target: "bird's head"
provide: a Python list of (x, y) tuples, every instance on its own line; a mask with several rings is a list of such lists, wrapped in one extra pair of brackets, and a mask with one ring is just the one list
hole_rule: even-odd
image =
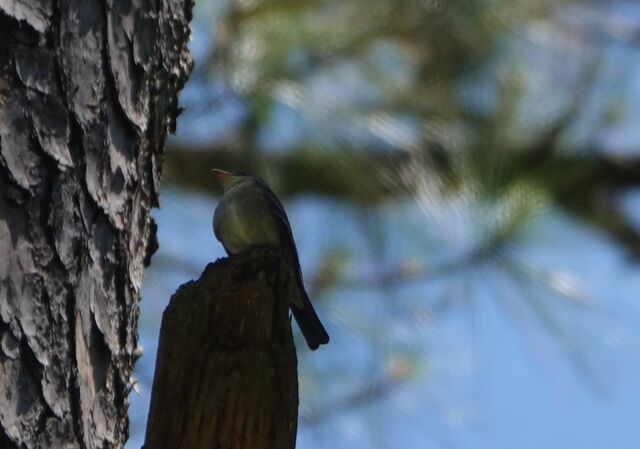
[(246, 180), (252, 176), (250, 174), (237, 170), (228, 170), (212, 169), (213, 174), (220, 185), (222, 186), (225, 191), (231, 187), (242, 181)]

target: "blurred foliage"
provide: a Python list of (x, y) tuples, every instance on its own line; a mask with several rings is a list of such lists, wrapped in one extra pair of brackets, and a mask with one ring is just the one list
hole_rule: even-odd
[[(166, 152), (165, 179), (184, 188), (216, 192), (207, 168), (242, 168), (265, 176), (282, 197), (311, 192), (346, 202), (355, 210), (373, 262), (353, 259), (347, 249), (338, 247), (327, 251), (309, 282), (315, 296), (324, 297), (333, 290), (375, 288), (392, 311), (401, 308), (416, 321), (445, 308), (448, 298), (466, 296), (459, 274), (491, 266), (510, 287), (516, 286), (525, 306), (584, 376), (590, 378), (589, 363), (562, 310), (566, 306), (590, 313), (597, 308), (566, 274), (525, 263), (513, 249), (540, 215), (557, 208), (601, 230), (634, 258), (640, 257), (640, 234), (619, 207), (619, 194), (640, 184), (640, 151), (618, 153), (602, 135), (627, 116), (623, 92), (616, 90), (624, 77), (612, 73), (609, 48), (620, 43), (631, 45), (608, 18), (607, 2), (571, 0), (375, 0), (239, 0), (226, 2), (199, 2), (195, 25), (202, 39), (195, 50), (197, 61), (180, 133)], [(359, 384), (345, 372), (342, 381), (353, 387), (333, 403), (346, 407), (380, 396), (421, 369), (415, 347), (405, 343), (380, 349), (381, 341), (375, 341), (388, 368)], [(396, 286), (444, 278), (461, 291), (447, 288), (420, 307), (395, 300)], [(419, 242), (432, 237), (438, 228), (455, 243), (471, 241), (453, 256), (444, 251), (437, 262), (421, 253), (425, 247), (438, 254), (438, 249)], [(331, 308), (332, 319), (376, 339), (377, 331), (368, 329), (366, 317), (344, 305)], [(410, 231), (410, 219), (388, 217), (389, 211), (406, 204), (423, 211), (429, 231)], [(330, 412), (317, 404), (303, 418), (313, 424)], [(390, 252), (404, 237), (405, 253), (400, 258)], [(315, 382), (313, 373), (305, 373), (302, 388)], [(340, 378), (340, 362), (336, 361), (331, 376)]]
[[(214, 29), (195, 73), (196, 83), (220, 87), (218, 102), (237, 100), (242, 108), (241, 118), (214, 138), (191, 139), (187, 131), (167, 152), (167, 180), (194, 188), (213, 190), (214, 184), (202, 166), (240, 167), (267, 176), (283, 196), (305, 190), (369, 203), (415, 190), (415, 179), (424, 176), (445, 178), (439, 193), (445, 195), (463, 182), (484, 195), (492, 196), (525, 178), (549, 192), (561, 206), (604, 229), (636, 256), (640, 255), (640, 238), (611, 203), (615, 189), (639, 183), (638, 156), (620, 162), (598, 145), (597, 134), (616, 114), (615, 96), (593, 92), (601, 77), (607, 37), (599, 24), (566, 22), (580, 5), (597, 11), (598, 2), (565, 1), (456, 1), (394, 0), (341, 2), (336, 0), (272, 1), (249, 0), (199, 6), (204, 28)], [(211, 105), (196, 98), (188, 106), (197, 115)], [(591, 122), (588, 134), (576, 131), (587, 116)]]

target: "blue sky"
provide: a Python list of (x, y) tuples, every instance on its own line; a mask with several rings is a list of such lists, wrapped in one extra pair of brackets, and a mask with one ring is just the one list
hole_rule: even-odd
[[(561, 347), (524, 312), (507, 312), (506, 301), (521, 305), (518, 288), (511, 291), (501, 283), (500, 271), (489, 266), (474, 273), (467, 278), (469, 302), (455, 307), (440, 319), (426, 326), (400, 319), (413, 335), (408, 341), (424, 345), (426, 365), (409, 381), (387, 395), (364, 406), (335, 412), (336, 416), (314, 426), (301, 426), (298, 448), (361, 448), (394, 447), (401, 442), (403, 448), (445, 447), (460, 448), (635, 448), (640, 436), (636, 412), (640, 397), (640, 359), (637, 348), (640, 313), (636, 294), (640, 289), (640, 276), (618, 248), (600, 234), (552, 210), (538, 222), (534, 236), (519, 253), (527, 260), (573, 275), (597, 305), (597, 312), (575, 312), (571, 327), (586, 328), (585, 334), (577, 332), (593, 376), (593, 383), (569, 363)], [(161, 209), (156, 212), (161, 246), (144, 281), (140, 340), (146, 350), (136, 369), (141, 385), (141, 396), (131, 396), (132, 439), (127, 447), (140, 447), (148, 401), (160, 315), (173, 290), (180, 284), (198, 276), (205, 264), (225, 255), (210, 230), (215, 198), (165, 189), (161, 198)], [(342, 324), (339, 309), (364, 304), (382, 334), (396, 333), (383, 305), (373, 300), (375, 293), (335, 292), (318, 307), (332, 335), (331, 346), (301, 356), (301, 373), (311, 373), (324, 365), (338, 367), (348, 363), (353, 375), (365, 382), (377, 369), (368, 340)], [(287, 205), (301, 253), (303, 266), (313, 266), (319, 244), (358, 238), (353, 225), (334, 226), (327, 234), (327, 224), (336, 218), (348, 222), (354, 218), (347, 208), (326, 200), (300, 198)], [(349, 391), (345, 386), (333, 385), (330, 377), (315, 384), (322, 391), (302, 391), (301, 411), (328, 391)], [(438, 289), (417, 285), (397, 288), (398, 297), (413, 298)], [(354, 379), (336, 375), (336, 383), (354, 384)], [(386, 446), (379, 446), (380, 438), (388, 440)], [(386, 336), (392, 343), (396, 337)]]
[[(569, 449), (636, 449), (640, 440), (637, 409), (640, 402), (640, 300), (640, 273), (621, 248), (597, 231), (546, 203), (501, 259), (489, 261), (462, 274), (402, 283), (383, 290), (376, 285), (332, 289), (314, 300), (332, 338), (331, 344), (311, 354), (300, 344), (301, 412), (324, 407), (393, 370), (407, 370), (407, 378), (381, 397), (358, 407), (339, 407), (319, 424), (301, 424), (298, 448), (341, 448)], [(497, 212), (463, 197), (456, 203), (421, 202), (420, 198), (397, 201), (367, 212), (335, 200), (304, 195), (286, 203), (305, 274), (312, 275), (328, 251), (346, 248), (349, 255), (340, 267), (350, 275), (363, 277), (407, 259), (428, 268), (463, 255), (482, 234), (478, 219)], [(143, 440), (161, 313), (178, 285), (198, 277), (206, 264), (225, 254), (212, 235), (211, 224), (215, 197), (185, 192), (164, 184), (160, 209), (153, 212), (158, 223), (160, 247), (147, 271), (142, 291), (140, 341), (145, 351), (136, 368), (141, 393), (130, 396), (131, 439), (126, 448), (140, 448)], [(639, 151), (640, 60), (637, 49), (622, 40), (613, 42), (605, 54), (602, 80), (593, 90), (573, 134), (575, 139), (596, 139), (610, 152), (621, 155)], [(245, 111), (240, 100), (228, 96), (221, 105), (219, 95), (195, 84), (186, 89), (183, 99), (208, 97), (211, 107), (189, 123), (179, 122), (179, 131), (197, 143), (220, 135), (243, 119)], [(273, 111), (273, 124), (260, 134), (260, 142), (266, 151), (281, 151), (313, 132), (322, 134), (284, 103), (277, 103)], [(545, 114), (554, 114), (567, 97), (560, 83), (551, 96), (546, 80), (537, 75), (550, 67), (537, 65), (548, 55), (536, 54), (530, 45), (517, 40), (504, 51), (525, 52), (533, 105), (543, 103)], [(592, 133), (599, 113), (587, 110), (616, 90), (624, 119)], [(622, 32), (638, 23), (638, 8), (631, 2), (611, 2), (613, 12), (604, 23), (613, 32)], [(478, 107), (491, 107), (490, 73), (484, 90), (471, 92), (461, 80), (461, 101), (476, 101)], [(640, 223), (640, 194), (640, 189), (623, 196), (626, 211)], [(203, 40), (209, 35), (199, 22), (192, 47), (199, 58), (209, 51)], [(399, 120), (394, 132), (411, 141), (417, 128), (411, 120)], [(348, 68), (338, 74), (355, 96), (359, 80)], [(519, 268), (545, 281), (518, 284), (513, 277)], [(351, 140), (368, 138), (358, 127), (339, 128)], [(363, 229), (386, 236), (379, 248), (374, 248)], [(561, 77), (577, 62), (568, 60), (553, 72)], [(541, 305), (551, 306), (548, 321), (534, 311)], [(554, 37), (543, 33), (529, 38), (534, 42)], [(365, 87), (365, 101), (377, 101)], [(332, 82), (318, 78), (315, 87)], [(592, 20), (588, 14), (571, 20)], [(445, 303), (445, 310), (436, 312), (438, 304)]]

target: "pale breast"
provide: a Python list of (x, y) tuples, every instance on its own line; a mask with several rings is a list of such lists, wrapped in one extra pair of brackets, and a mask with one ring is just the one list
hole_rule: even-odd
[(223, 196), (215, 211), (213, 223), (215, 234), (229, 252), (233, 254), (241, 251), (252, 245), (262, 245), (279, 246), (280, 240), (280, 234), (266, 202), (257, 187), (249, 185), (234, 187)]

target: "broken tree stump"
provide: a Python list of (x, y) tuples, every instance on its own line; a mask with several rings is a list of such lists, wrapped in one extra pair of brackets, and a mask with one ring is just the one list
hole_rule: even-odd
[(297, 365), (286, 296), (279, 292), (285, 292), (287, 271), (277, 252), (264, 248), (253, 248), (230, 258), (221, 259), (207, 266), (199, 279), (182, 285), (172, 297), (163, 315), (144, 449), (295, 449), (298, 402)]

